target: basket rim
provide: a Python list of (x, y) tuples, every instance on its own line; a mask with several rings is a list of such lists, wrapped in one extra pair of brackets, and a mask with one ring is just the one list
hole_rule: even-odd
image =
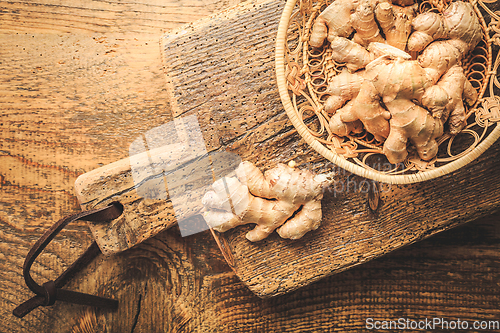
[(275, 47), (275, 70), (278, 89), (281, 101), (290, 120), (301, 137), (316, 151), (325, 158), (349, 172), (365, 178), (380, 182), (394, 184), (410, 184), (429, 180), (446, 175), (463, 167), (477, 158), (493, 144), (500, 136), (500, 127), (498, 122), (490, 134), (485, 138), (473, 149), (468, 153), (461, 157), (445, 165), (440, 166), (434, 169), (406, 175), (390, 175), (364, 168), (349, 161), (327, 148), (308, 132), (306, 126), (299, 119), (296, 114), (289, 93), (285, 73), (285, 47), (287, 34), (290, 18), (297, 0), (287, 0), (279, 22)]

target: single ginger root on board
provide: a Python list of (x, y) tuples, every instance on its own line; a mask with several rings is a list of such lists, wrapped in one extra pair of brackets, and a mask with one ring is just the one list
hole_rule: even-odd
[[(442, 14), (432, 13), (415, 14), (414, 1), (362, 0), (346, 0), (335, 5), (336, 1), (317, 17), (311, 33), (310, 44), (314, 47), (321, 47), (327, 37), (334, 61), (345, 64), (346, 70), (331, 78), (326, 92), (331, 96), (325, 102), (325, 110), (330, 116), (330, 128), (333, 134), (340, 136), (361, 132), (363, 128), (374, 136), (376, 140), (383, 143), (383, 152), (391, 163), (401, 163), (407, 156), (407, 146), (412, 143), (421, 159), (429, 160), (435, 157), (438, 150), (437, 139), (443, 134), (446, 127), (451, 135), (459, 133), (465, 125), (465, 112), (464, 101), (471, 106), (477, 101), (477, 92), (467, 79), (462, 66), (465, 56), (476, 47), (482, 37), (481, 26), (471, 4), (460, 1), (453, 2)], [(351, 13), (341, 29), (331, 18), (347, 17), (339, 7), (347, 1)], [(420, 53), (417, 60), (412, 60), (406, 49)], [(327, 31), (318, 28), (325, 26)], [(412, 26), (415, 31), (410, 35)]]
[(321, 202), (323, 195), (323, 187), (332, 181), (324, 174), (316, 175), (309, 171), (296, 169), (283, 164), (279, 164), (264, 174), (250, 162), (242, 162), (236, 170), (236, 177), (225, 177), (218, 180), (212, 186), (213, 190), (206, 193), (202, 201), (205, 208), (203, 215), (208, 225), (219, 232), (224, 232), (239, 225), (250, 224), (256, 224), (255, 228), (247, 233), (246, 238), (253, 242), (264, 239), (276, 230), (282, 238), (296, 239), (300, 238), (307, 232), (318, 228), (322, 219)]

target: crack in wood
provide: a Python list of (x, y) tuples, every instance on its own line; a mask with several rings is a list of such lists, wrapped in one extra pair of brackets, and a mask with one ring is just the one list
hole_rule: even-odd
[[(135, 314), (134, 319), (132, 324), (131, 333), (133, 333), (138, 323), (138, 321), (141, 310), (142, 294), (139, 294), (139, 298), (137, 304), (137, 310)], [(147, 283), (146, 286), (144, 290), (145, 293), (146, 291)]]

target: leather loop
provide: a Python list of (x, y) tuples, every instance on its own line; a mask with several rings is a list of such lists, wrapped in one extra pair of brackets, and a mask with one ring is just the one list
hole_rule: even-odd
[(43, 286), (45, 293), (45, 301), (44, 306), (49, 306), (54, 304), (56, 300), (57, 290), (54, 281), (49, 281), (45, 283), (44, 282)]
[(23, 267), (23, 273), (25, 281), (29, 289), (37, 295), (15, 308), (13, 314), (17, 317), (21, 318), (39, 306), (47, 306), (52, 305), (58, 300), (78, 304), (92, 305), (98, 307), (117, 308), (118, 302), (114, 300), (61, 289), (74, 275), (94, 259), (101, 252), (94, 241), (89, 248), (67, 269), (54, 281), (50, 281), (45, 283), (41, 286), (32, 279), (30, 270), (35, 260), (55, 236), (69, 223), (78, 220), (82, 220), (98, 222), (105, 222), (116, 218), (122, 214), (123, 210), (123, 206), (119, 203), (114, 203), (104, 208), (86, 211), (65, 217), (57, 222), (46, 231), (30, 250), (25, 260)]

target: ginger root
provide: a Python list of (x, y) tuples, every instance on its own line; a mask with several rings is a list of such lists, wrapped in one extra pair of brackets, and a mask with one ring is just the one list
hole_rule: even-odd
[(473, 105), (476, 101), (478, 97), (477, 92), (472, 85), (467, 79), (465, 75), (462, 67), (455, 65), (446, 72), (436, 85), (428, 89), (422, 97), (422, 103), (431, 113), (433, 117), (446, 121), (448, 119), (449, 130), (450, 134), (454, 135), (459, 133), (465, 125), (466, 111), (464, 107), (463, 100), (469, 105)]
[(408, 44), (409, 51), (421, 51), (425, 48), (432, 42), (439, 39), (448, 39), (461, 41), (461, 53), (466, 53), (477, 45), (482, 37), (480, 25), (477, 22), (477, 17), (471, 4), (467, 2), (457, 1), (450, 4), (443, 14), (439, 14), (431, 12), (425, 13), (418, 15), (412, 23), (415, 32), (409, 37)]
[(321, 47), (323, 44), (326, 37), (330, 41), (335, 37), (347, 37), (354, 31), (350, 21), (350, 16), (352, 12), (354, 12), (358, 4), (358, 0), (336, 0), (325, 9), (318, 17), (313, 25), (309, 43), (314, 47)]
[(330, 126), (332, 132), (342, 136), (346, 135), (356, 127), (356, 121), (361, 121), (368, 132), (373, 133), (378, 141), (383, 141), (389, 134), (389, 125), (388, 121), (392, 115), (380, 105), (380, 98), (371, 81), (365, 80), (360, 87), (360, 91), (356, 97), (351, 103), (346, 104), (343, 108), (339, 109), (331, 119)]
[(208, 225), (219, 232), (224, 232), (237, 226), (252, 223), (256, 224), (255, 228), (247, 233), (246, 238), (253, 242), (264, 239), (276, 230), (282, 238), (296, 239), (300, 238), (307, 232), (318, 228), (322, 219), (321, 202), (323, 195), (323, 187), (331, 181), (324, 175), (315, 175), (309, 171), (301, 171), (283, 164), (279, 164), (264, 174), (250, 162), (242, 162), (236, 170), (236, 177), (225, 177), (218, 180), (212, 186), (213, 190), (206, 193), (202, 201), (205, 207), (203, 215)]
[[(339, 33), (335, 24), (325, 19), (340, 14), (341, 10), (335, 6), (336, 14), (328, 13), (330, 6), (318, 17), (323, 17), (322, 24), (326, 27), (333, 59), (337, 62), (345, 63), (346, 70), (331, 78), (326, 92), (331, 96), (326, 100), (324, 107), (330, 118), (329, 126), (332, 133), (341, 136), (362, 131), (362, 127), (378, 141), (383, 143), (383, 152), (391, 163), (401, 163), (407, 156), (407, 146), (411, 142), (421, 159), (430, 160), (436, 156), (438, 149), (437, 141), (447, 127), (450, 134), (455, 135), (464, 128), (466, 115), (464, 101), (472, 106), (477, 99), (477, 93), (466, 77), (462, 65), (465, 55), (476, 47), (482, 37), (481, 26), (471, 4), (459, 1), (452, 3), (443, 14), (426, 13), (415, 16), (416, 8), (412, 0), (403, 1), (375, 0), (346, 0), (351, 11), (350, 28), (355, 32), (351, 41), (345, 33)], [(406, 49), (421, 52), (416, 61), (410, 55), (403, 51)], [(410, 36), (411, 24), (415, 30)]]
[(363, 0), (357, 7), (355, 13), (351, 15), (351, 21), (352, 25), (356, 32), (353, 37), (352, 41), (358, 44), (366, 47), (372, 42), (384, 42), (384, 39), (381, 35), (377, 23), (374, 18), (375, 18), (374, 8), (373, 7), (369, 0)]
[(382, 2), (376, 7), (375, 12), (376, 18), (385, 36), (387, 44), (395, 47), (404, 51), (407, 45), (407, 41), (412, 29), (412, 21), (416, 14), (417, 4), (407, 7), (403, 7), (391, 4), (388, 2)]
[(339, 37), (334, 37), (331, 42), (330, 46), (332, 50), (332, 59), (338, 62), (346, 63), (346, 68), (352, 71), (355, 71), (361, 68), (363, 68), (369, 63), (374, 60), (373, 55), (369, 52), (362, 46), (352, 41), (345, 38)]
[(355, 89), (350, 95), (356, 95), (346, 105), (335, 111), (330, 121), (330, 129), (337, 135), (344, 136), (358, 127), (356, 121), (361, 121), (365, 129), (374, 135), (379, 142), (384, 141), (383, 150), (390, 163), (400, 163), (407, 157), (407, 143), (411, 142), (415, 147), (421, 159), (430, 161), (437, 153), (437, 140), (443, 133), (444, 123), (449, 119), (450, 133), (454, 134), (463, 128), (465, 117), (465, 109), (461, 100), (465, 99), (468, 103), (473, 104), (477, 98), (477, 93), (465, 76), (462, 67), (455, 66), (448, 70), (435, 86), (432, 75), (416, 61), (411, 61), (400, 58), (381, 57), (369, 64), (364, 71), (352, 74), (345, 73), (344, 76), (355, 76), (349, 80), (364, 78), (363, 84), (359, 85), (358, 94)]

